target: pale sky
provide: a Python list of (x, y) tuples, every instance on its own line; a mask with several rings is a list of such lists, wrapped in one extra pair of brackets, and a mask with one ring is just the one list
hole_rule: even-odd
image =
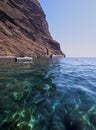
[(46, 18), (49, 25), (49, 29), (53, 38), (59, 42), (61, 46), (62, 51), (69, 57), (96, 57), (96, 0), (38, 0), (41, 4), (46, 15)]

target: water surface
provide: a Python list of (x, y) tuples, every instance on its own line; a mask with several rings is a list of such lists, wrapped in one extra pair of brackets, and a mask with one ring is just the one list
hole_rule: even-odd
[(96, 130), (96, 58), (65, 58), (63, 59), (37, 59), (30, 62), (14, 62), (6, 60), (0, 60), (0, 130)]

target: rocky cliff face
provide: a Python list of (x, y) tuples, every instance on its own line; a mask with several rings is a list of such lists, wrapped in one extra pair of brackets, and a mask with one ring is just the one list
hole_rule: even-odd
[(36, 0), (0, 0), (0, 56), (49, 56), (50, 54), (63, 55), (63, 53), (61, 52), (59, 43), (52, 39), (48, 29), (48, 25), (46, 21), (46, 17), (38, 1)]

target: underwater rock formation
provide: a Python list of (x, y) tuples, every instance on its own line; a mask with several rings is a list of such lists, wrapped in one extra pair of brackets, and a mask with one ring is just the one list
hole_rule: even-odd
[(41, 56), (45, 57), (45, 56), (49, 57), (50, 55), (51, 54), (64, 56), (64, 55), (61, 50), (60, 47), (59, 43), (54, 40), (53, 39), (48, 29), (48, 24), (46, 20), (46, 17), (43, 10), (41, 6), (37, 0), (0, 0), (0, 56), (26, 56), (41, 57)]

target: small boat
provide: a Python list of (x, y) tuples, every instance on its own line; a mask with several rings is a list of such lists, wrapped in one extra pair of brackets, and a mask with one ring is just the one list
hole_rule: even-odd
[(21, 62), (29, 62), (33, 60), (33, 58), (31, 57), (24, 56), (26, 57), (16, 57), (15, 60), (16, 62), (20, 61)]
[(52, 54), (51, 53), (50, 58), (64, 58), (66, 56), (62, 54), (63, 55), (58, 55)]

